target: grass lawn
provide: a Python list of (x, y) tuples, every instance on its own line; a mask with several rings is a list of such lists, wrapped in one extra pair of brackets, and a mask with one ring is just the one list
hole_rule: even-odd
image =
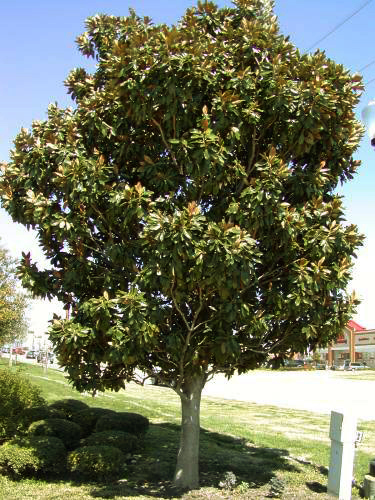
[(345, 371), (335, 371), (333, 372), (335, 377), (339, 378), (357, 380), (371, 381), (375, 381), (375, 370), (371, 369), (366, 369), (368, 370)]
[[(330, 442), (328, 436), (329, 416), (300, 411), (207, 397), (203, 397), (201, 412), (201, 455), (200, 459), (201, 489), (177, 497), (170, 488), (176, 457), (179, 438), (180, 406), (179, 399), (171, 389), (152, 386), (139, 387), (130, 383), (125, 392), (114, 393), (108, 392), (93, 398), (73, 390), (61, 372), (51, 369), (45, 374), (40, 366), (25, 364), (21, 366), (25, 375), (42, 388), (44, 397), (50, 401), (67, 397), (79, 398), (92, 406), (101, 406), (121, 411), (134, 411), (147, 416), (152, 424), (146, 436), (143, 449), (127, 464), (127, 470), (122, 479), (114, 483), (102, 484), (81, 484), (63, 480), (24, 480), (15, 482), (0, 475), (0, 499), (62, 499), (69, 496), (75, 499), (110, 498), (123, 499), (177, 498), (190, 499), (206, 498), (215, 499), (266, 499), (275, 478), (280, 479), (284, 487), (283, 499), (327, 499), (326, 489)], [(364, 431), (364, 440), (356, 454), (355, 477), (359, 484), (367, 472), (369, 460), (375, 456), (375, 422), (361, 422), (358, 429)], [(236, 487), (230, 490), (217, 487), (228, 471), (232, 471), (237, 479)], [(353, 498), (359, 498), (358, 490), (353, 488)]]

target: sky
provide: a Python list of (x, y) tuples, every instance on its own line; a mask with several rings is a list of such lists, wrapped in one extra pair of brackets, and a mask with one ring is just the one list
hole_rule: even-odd
[[(33, 120), (44, 119), (49, 102), (57, 102), (61, 108), (72, 104), (62, 83), (73, 67), (84, 67), (94, 69), (93, 63), (82, 57), (75, 46), (75, 38), (85, 30), (84, 22), (87, 17), (99, 13), (126, 16), (130, 7), (134, 8), (138, 15), (148, 15), (156, 23), (176, 23), (188, 6), (194, 5), (195, 0), (53, 0), (40, 0), (33, 2), (29, 0), (14, 0), (0, 2), (0, 57), (2, 68), (2, 78), (0, 82), (0, 160), (7, 161), (13, 140), (22, 127), (28, 128)], [(351, 19), (315, 47), (325, 51), (329, 57), (354, 72), (375, 60), (375, 50), (372, 37), (375, 14), (375, 0), (275, 0), (275, 13), (279, 19), (280, 28), (301, 51), (305, 52), (350, 15), (359, 10)], [(356, 224), (366, 237), (365, 243), (358, 253), (350, 289), (355, 289), (362, 301), (354, 320), (368, 328), (375, 328), (375, 227), (374, 223), (375, 203), (375, 171), (373, 167), (375, 159), (375, 151), (371, 148), (369, 139), (365, 136), (355, 156), (363, 163), (356, 177), (339, 190), (344, 197), (347, 221)], [(12, 256), (19, 258), (22, 251), (31, 253), (32, 258), (42, 266), (46, 264), (33, 232), (29, 232), (22, 226), (13, 222), (5, 210), (0, 208), (0, 229), (1, 245), (7, 248)], [(34, 301), (29, 311), (30, 329), (38, 336), (45, 332), (53, 313), (62, 314), (61, 306), (57, 302)], [(357, 110), (359, 120), (363, 108), (375, 95), (375, 80), (367, 86)], [(375, 63), (363, 71), (365, 83), (375, 78)], [(230, 0), (222, 0), (215, 2), (220, 6), (231, 5)]]

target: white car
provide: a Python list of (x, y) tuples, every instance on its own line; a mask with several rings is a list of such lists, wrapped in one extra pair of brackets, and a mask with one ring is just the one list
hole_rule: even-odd
[(346, 369), (347, 370), (351, 371), (356, 370), (368, 369), (369, 368), (366, 364), (359, 362), (351, 362)]

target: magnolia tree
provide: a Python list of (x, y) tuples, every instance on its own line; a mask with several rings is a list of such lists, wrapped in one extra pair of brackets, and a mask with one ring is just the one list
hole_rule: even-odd
[(3, 204), (14, 220), (37, 229), (41, 246), (52, 267), (39, 270), (29, 255), (24, 255), (21, 271), (24, 285), (39, 297), (57, 297), (70, 311), (70, 319), (55, 318), (49, 334), (60, 361), (78, 390), (121, 389), (141, 372), (170, 386), (181, 398), (182, 413), (181, 440), (174, 481), (176, 486), (192, 488), (198, 485), (199, 416), (201, 392), (208, 378), (219, 372), (229, 376), (258, 367), (269, 359), (275, 366), (294, 353), (324, 345), (336, 337), (351, 316), (357, 298), (345, 294), (355, 253), (362, 240), (355, 226), (345, 223), (341, 199), (336, 193), (337, 184), (351, 179), (360, 163), (351, 159), (363, 132), (352, 113), (362, 88), (361, 79), (326, 57), (324, 53), (302, 54), (280, 32), (270, 4), (261, 0), (235, 0), (233, 8), (218, 9), (211, 1), (188, 10), (176, 26), (155, 25), (147, 18), (98, 15), (87, 19), (87, 32), (77, 39), (81, 53), (98, 61), (94, 74), (75, 68), (65, 82), (75, 104), (73, 110), (50, 105), (47, 120), (34, 122), (30, 131), (22, 129), (16, 139), (10, 162), (3, 165), (1, 188)]
[(16, 261), (10, 257), (5, 249), (0, 247), (0, 347), (8, 343), (12, 343), (17, 340), (21, 340), (25, 337), (27, 329), (27, 321), (25, 316), (28, 304), (28, 299), (25, 293), (20, 290), (20, 285), (16, 277)]

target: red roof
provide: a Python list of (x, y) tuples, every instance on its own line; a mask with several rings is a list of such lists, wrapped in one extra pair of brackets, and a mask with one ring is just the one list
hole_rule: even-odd
[(354, 321), (352, 320), (351, 319), (348, 323), (348, 327), (353, 330), (358, 331), (365, 331), (366, 329)]

